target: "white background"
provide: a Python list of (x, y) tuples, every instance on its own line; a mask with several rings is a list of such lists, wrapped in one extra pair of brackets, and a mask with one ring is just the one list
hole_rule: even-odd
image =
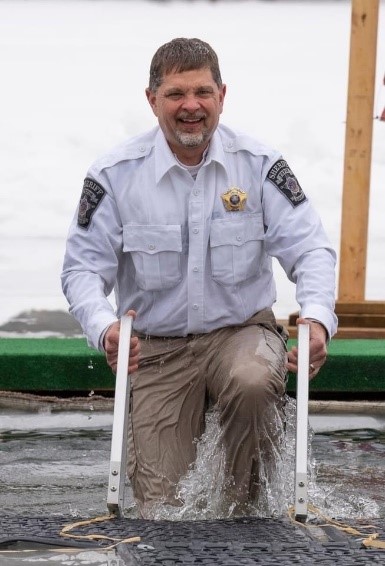
[[(228, 88), (222, 122), (244, 131), (281, 150), (306, 193), (318, 210), (335, 249), (339, 254), (345, 128), (348, 76), (351, 6), (348, 0), (321, 1), (257, 0), (179, 1), (157, 2), (149, 0), (0, 0), (0, 173), (0, 323), (28, 309), (68, 309), (60, 287), (60, 274), (67, 230), (79, 198), (86, 171), (94, 159), (124, 139), (152, 127), (156, 123), (144, 95), (151, 57), (159, 45), (177, 36), (199, 37), (211, 43), (220, 58), (222, 77)], [(366, 299), (385, 300), (385, 230), (384, 223), (385, 159), (385, 123), (375, 119), (374, 124)], [(385, 73), (385, 4), (382, 0), (379, 26), (375, 106), (374, 115), (380, 114), (385, 104), (383, 80)], [(281, 319), (297, 309), (293, 286), (277, 265), (278, 300), (275, 311)]]

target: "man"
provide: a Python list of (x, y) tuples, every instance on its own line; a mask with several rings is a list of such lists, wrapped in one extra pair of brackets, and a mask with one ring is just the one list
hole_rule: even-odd
[[(297, 371), (297, 349), (286, 352), (286, 332), (277, 325), (272, 309), (276, 296), (271, 260), (275, 256), (295, 285), (302, 320), (310, 324), (310, 371), (313, 378), (326, 360), (327, 343), (337, 329), (334, 311), (335, 255), (319, 220), (282, 154), (218, 123), (226, 93), (215, 52), (208, 44), (198, 39), (178, 38), (160, 47), (153, 57), (146, 96), (159, 125), (149, 132), (130, 140), (95, 162), (88, 171), (76, 216), (70, 230), (62, 277), (64, 291), (73, 314), (81, 324), (91, 346), (104, 350), (111, 369), (116, 369), (120, 316), (128, 311), (135, 316), (129, 368), (132, 374), (132, 430), (130, 480), (142, 515), (147, 517), (151, 506), (160, 502), (179, 505), (176, 493), (178, 481), (193, 463), (196, 455), (196, 441), (204, 430), (204, 418), (208, 400), (215, 405), (220, 418), (228, 481), (224, 495), (235, 503), (238, 512), (248, 512), (249, 504), (256, 500), (273, 465), (283, 428), (286, 370)], [(117, 306), (116, 315), (107, 298), (114, 287)]]

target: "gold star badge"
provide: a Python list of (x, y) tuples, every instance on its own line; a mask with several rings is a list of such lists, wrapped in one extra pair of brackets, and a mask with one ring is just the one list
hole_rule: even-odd
[(243, 211), (246, 203), (247, 197), (247, 193), (244, 191), (236, 187), (232, 187), (223, 194), (221, 196), (223, 203), (227, 211)]

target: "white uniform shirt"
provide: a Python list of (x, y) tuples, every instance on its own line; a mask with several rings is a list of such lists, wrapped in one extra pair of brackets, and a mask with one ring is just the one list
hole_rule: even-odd
[[(301, 309), (301, 316), (320, 320), (332, 337), (336, 330), (336, 317), (334, 313), (335, 285), (335, 255), (325, 234), (319, 217), (306, 198), (281, 155), (251, 138), (220, 125), (212, 138), (206, 158), (195, 179), (175, 159), (159, 127), (127, 142), (93, 164), (88, 172), (78, 211), (70, 228), (62, 275), (63, 289), (70, 306), (70, 311), (81, 324), (91, 346), (98, 348), (103, 331), (129, 309), (137, 311), (135, 329), (141, 333), (162, 336), (182, 336), (192, 333), (206, 333), (220, 327), (244, 322), (255, 313), (274, 304), (276, 296), (271, 257), (277, 258), (291, 281), (296, 282), (296, 297)], [(245, 191), (247, 198), (244, 210), (227, 211), (221, 197), (232, 186)], [(115, 288), (116, 314), (107, 297)]]

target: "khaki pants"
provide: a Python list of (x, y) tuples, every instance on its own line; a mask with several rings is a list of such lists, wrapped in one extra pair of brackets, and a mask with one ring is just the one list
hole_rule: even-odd
[(266, 467), (273, 458), (273, 453), (278, 449), (283, 427), (283, 412), (286, 378), (286, 332), (278, 330), (272, 310), (265, 309), (240, 326), (227, 327), (205, 334), (172, 338), (142, 337), (142, 355), (139, 369), (131, 379), (132, 403), (132, 435), (129, 446), (129, 474), (136, 501), (142, 511), (153, 503), (161, 502), (178, 505), (175, 492), (179, 479), (185, 475), (196, 456), (196, 440), (204, 433), (205, 413), (209, 401), (214, 403), (219, 415), (223, 441), (226, 452), (226, 469), (229, 477), (233, 478), (233, 493), (228, 494), (241, 506), (257, 498), (260, 485), (261, 462)]

